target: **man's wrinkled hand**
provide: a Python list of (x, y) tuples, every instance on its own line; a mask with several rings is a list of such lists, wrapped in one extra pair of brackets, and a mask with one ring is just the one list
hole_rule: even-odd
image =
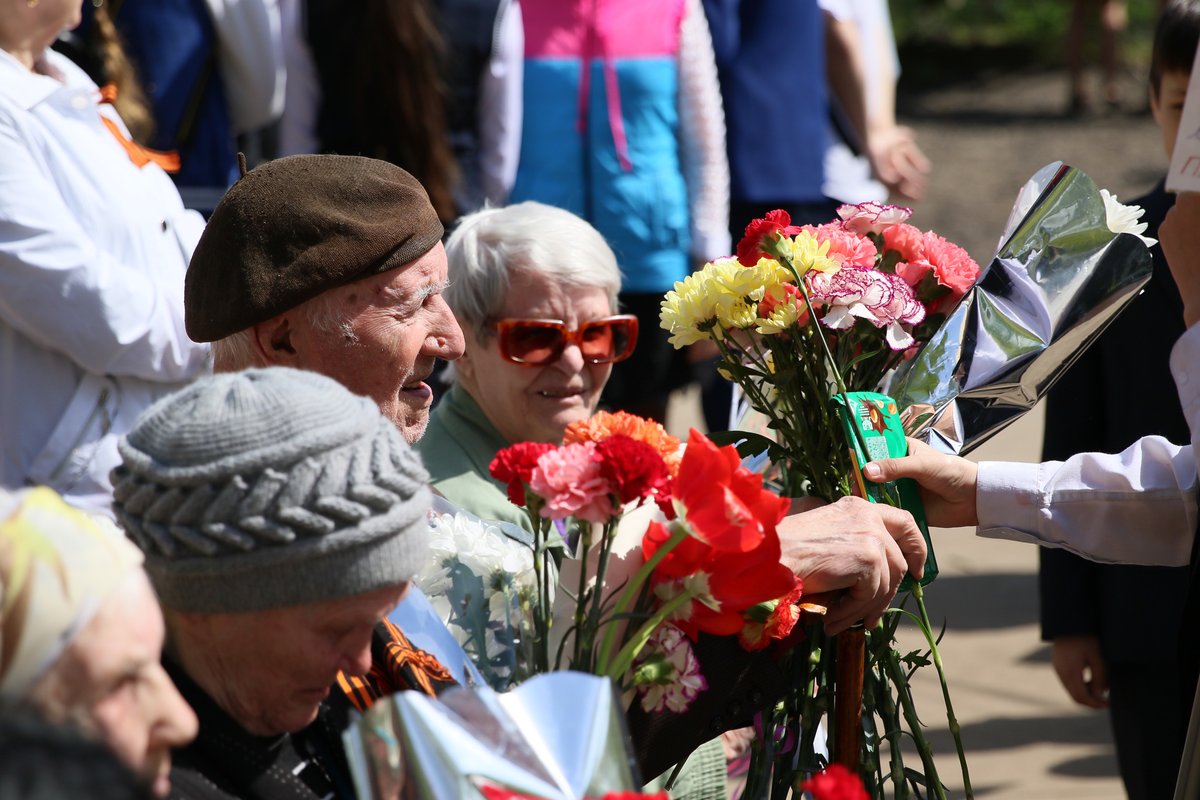
[(925, 541), (914, 519), (907, 511), (853, 497), (844, 497), (837, 502), (788, 516), (778, 527), (784, 563), (803, 580), (806, 598), (837, 591), (824, 620), (826, 631), (833, 635), (862, 619), (869, 628), (877, 623), (895, 595), (906, 572), (918, 579), (922, 576), (926, 552)]

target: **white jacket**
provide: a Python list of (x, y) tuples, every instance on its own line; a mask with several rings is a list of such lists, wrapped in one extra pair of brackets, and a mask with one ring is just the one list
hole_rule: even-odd
[(57, 53), (46, 52), (46, 62), (61, 80), (31, 72), (9, 55), (0, 51), (0, 485), (9, 488), (32, 484), (49, 484), (74, 504), (109, 513), (109, 471), (118, 461), (115, 439), (129, 429), (140, 410), (208, 369), (208, 347), (191, 342), (184, 330), (183, 284), (186, 266), (204, 225), (199, 214), (185, 210), (169, 177), (153, 164), (138, 169), (98, 118), (102, 113), (122, 125), (111, 106), (98, 106), (99, 90), (83, 72)]

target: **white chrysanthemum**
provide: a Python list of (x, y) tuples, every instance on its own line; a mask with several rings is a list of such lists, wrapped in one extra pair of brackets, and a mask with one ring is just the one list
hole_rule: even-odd
[(505, 536), (500, 528), (462, 513), (454, 514), (430, 514), (430, 556), (414, 581), (428, 597), (433, 608), (494, 688), (505, 689), (511, 682), (512, 668), (518, 655), (512, 651), (511, 641), (522, 638), (521, 629), (529, 626), (530, 603), (526, 602), (536, 585), (531, 549)]
[(1147, 223), (1140, 220), (1145, 211), (1139, 206), (1121, 204), (1116, 197), (1105, 189), (1099, 189), (1105, 206), (1106, 220), (1107, 227), (1114, 233), (1128, 233), (1137, 235), (1149, 248), (1156, 244), (1156, 240), (1142, 235), (1148, 227)]

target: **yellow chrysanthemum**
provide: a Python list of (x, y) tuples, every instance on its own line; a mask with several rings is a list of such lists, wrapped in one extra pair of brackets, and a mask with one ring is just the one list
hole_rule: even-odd
[(757, 301), (748, 302), (743, 300), (719, 307), (717, 319), (722, 327), (728, 330), (753, 328), (757, 323), (758, 315), (757, 311), (758, 307)]
[(713, 274), (720, 291), (730, 298), (737, 298), (734, 302), (743, 301), (748, 298), (756, 301), (761, 299), (763, 287), (760, 270), (754, 267), (748, 268), (743, 266), (734, 258), (725, 258), (712, 262)]
[(821, 272), (829, 272), (836, 271), (839, 267), (838, 262), (828, 256), (830, 245), (828, 241), (821, 243), (811, 234), (807, 232), (802, 232), (794, 237), (781, 241), (779, 246), (784, 255), (788, 258), (801, 276), (805, 275), (809, 270), (815, 270)]
[(670, 332), (672, 345), (678, 348), (707, 339), (719, 337), (719, 331), (714, 330), (718, 315), (718, 307), (729, 305), (732, 299), (721, 287), (723, 266), (720, 262), (712, 262), (675, 284), (673, 289), (666, 294), (661, 305), (660, 316), (660, 326)]
[(756, 275), (755, 280), (764, 287), (765, 291), (770, 291), (777, 295), (782, 296), (782, 285), (796, 283), (793, 274), (787, 267), (774, 259), (765, 257), (760, 259), (754, 267), (750, 268)]
[(733, 257), (709, 262), (700, 270), (674, 285), (674, 289), (667, 293), (661, 305), (660, 320), (661, 327), (670, 332), (672, 345), (678, 348), (703, 340), (720, 338), (722, 329), (747, 329), (756, 325), (757, 303), (763, 296), (762, 278), (757, 270), (744, 268)]
[(780, 333), (796, 324), (799, 317), (799, 311), (795, 303), (781, 303), (774, 308), (767, 318), (759, 318), (755, 329), (758, 334), (768, 335)]

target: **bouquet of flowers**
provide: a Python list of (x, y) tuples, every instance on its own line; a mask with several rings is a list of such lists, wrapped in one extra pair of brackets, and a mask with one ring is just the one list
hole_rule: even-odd
[[(830, 501), (851, 493), (909, 508), (923, 522), (910, 487), (870, 487), (857, 472), (865, 460), (905, 454), (900, 412), (909, 411), (910, 433), (963, 425), (957, 410), (972, 392), (981, 399), (1000, 392), (1000, 381), (1030, 373), (1034, 401), (1149, 274), (1146, 247), (1112, 219), (1127, 219), (1082, 173), (1054, 164), (1037, 175), (1019, 199), (996, 262), (984, 276), (965, 251), (940, 236), (908, 225), (909, 209), (872, 203), (840, 207), (837, 220), (818, 226), (797, 226), (780, 210), (750, 224), (734, 258), (717, 260), (677, 284), (662, 302), (662, 324), (678, 347), (702, 340), (713, 341), (721, 354), (720, 371), (739, 386), (751, 410), (763, 419), (760, 432), (733, 431), (728, 436), (750, 454), (767, 453), (772, 484), (785, 496), (811, 495)], [(971, 784), (944, 673), (919, 585), (907, 582), (917, 613), (894, 609), (866, 637), (864, 663), (853, 664), (854, 647), (825, 640), (818, 620), (802, 627), (808, 639), (792, 655), (796, 690), (758, 726), (759, 742), (745, 797), (784, 796), (829, 762), (814, 746), (818, 722), (826, 717), (832, 741), (855, 745), (835, 758), (860, 773), (873, 797), (882, 797), (889, 781), (895, 797), (945, 794), (907, 684), (912, 671), (933, 661), (939, 675), (969, 797)], [(834, 674), (862, 687), (855, 714), (828, 715), (834, 705)], [(893, 641), (901, 618), (916, 621), (929, 650), (899, 654)], [(900, 741), (907, 734), (915, 744), (923, 770), (905, 765)], [(879, 393), (891, 384), (902, 387), (904, 404)], [(985, 401), (985, 418), (995, 424), (997, 403)], [(926, 582), (937, 573), (933, 560), (926, 564)]]
[[(885, 430), (885, 415), (897, 420), (895, 404), (884, 396), (861, 398), (850, 393), (876, 389), (926, 340), (975, 282), (980, 269), (963, 250), (934, 233), (908, 225), (909, 209), (872, 203), (839, 208), (839, 220), (817, 226), (794, 226), (782, 210), (750, 223), (735, 257), (712, 262), (677, 285), (662, 303), (662, 322), (677, 347), (708, 338), (721, 352), (721, 372), (741, 388), (754, 411), (765, 418), (771, 441), (737, 431), (734, 435), (771, 455), (773, 479), (784, 496), (811, 495), (830, 501), (855, 492), (859, 458), (888, 456), (867, 445), (863, 429)], [(828, 764), (826, 755), (815, 749), (817, 725), (832, 707), (837, 648), (823, 636), (818, 620), (806, 627), (806, 647), (792, 655), (797, 690), (764, 722), (745, 796), (783, 795)], [(892, 751), (891, 777), (899, 794), (912, 782), (938, 784), (936, 770), (907, 691), (907, 672), (928, 661), (920, 652), (901, 656), (891, 645), (900, 616), (891, 615), (869, 634), (868, 659), (863, 669), (862, 723), (869, 728), (860, 751), (850, 756), (882, 793), (883, 772), (875, 716)], [(899, 740), (907, 719), (926, 774), (904, 768)], [(937, 649), (926, 619), (921, 619), (933, 654)], [(830, 739), (844, 734), (830, 717)]]
[[(770, 640), (788, 636), (798, 615), (799, 581), (781, 562), (776, 526), (787, 511), (789, 501), (764, 488), (762, 477), (743, 467), (734, 447), (718, 447), (694, 429), (685, 449), (657, 423), (624, 413), (600, 413), (567, 429), (563, 446), (523, 442), (500, 451), (492, 463), (491, 474), (507, 486), (510, 500), (526, 508), (537, 535), (533, 555), (537, 586), (530, 657), (532, 673), (568, 669), (609, 676), (625, 689), (635, 689), (645, 710), (682, 712), (706, 685), (690, 643), (700, 634), (737, 635), (747, 649), (763, 648)], [(566, 556), (557, 565), (550, 545), (557, 536), (565, 540)]]

